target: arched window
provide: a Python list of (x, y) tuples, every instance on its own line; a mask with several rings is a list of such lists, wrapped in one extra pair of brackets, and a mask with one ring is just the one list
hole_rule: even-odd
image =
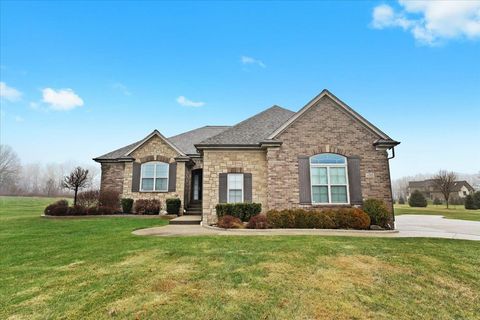
[(310, 170), (312, 203), (317, 204), (349, 204), (347, 167), (347, 158), (338, 154), (326, 153), (310, 156)]
[(168, 185), (169, 165), (168, 163), (160, 162), (149, 162), (141, 164), (141, 182), (140, 191), (155, 191), (164, 192), (168, 191)]

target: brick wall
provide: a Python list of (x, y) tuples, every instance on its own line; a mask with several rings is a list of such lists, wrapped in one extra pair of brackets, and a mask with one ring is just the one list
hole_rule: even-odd
[(307, 111), (282, 133), (277, 138), (284, 143), (279, 147), (267, 149), (268, 179), (268, 207), (278, 209), (299, 207), (298, 156), (303, 155), (309, 156), (324, 152), (334, 152), (349, 156), (358, 156), (362, 159), (360, 165), (362, 194), (363, 198), (375, 198), (384, 200), (389, 208), (393, 210), (390, 183), (389, 165), (386, 151), (376, 151), (372, 144), (378, 137), (363, 125), (354, 119), (328, 97), (324, 97), (314, 106)]
[(101, 190), (113, 190), (117, 192), (122, 193), (123, 191), (124, 169), (125, 166), (124, 163), (113, 162), (101, 163)]
[(203, 160), (203, 220), (210, 224), (215, 223), (217, 219), (215, 209), (215, 207), (219, 200), (219, 173), (227, 173), (232, 168), (242, 168), (243, 172), (252, 174), (252, 202), (262, 203), (262, 211), (268, 210), (267, 201), (267, 170), (266, 153), (262, 150), (241, 150), (235, 151), (227, 150), (205, 150)]

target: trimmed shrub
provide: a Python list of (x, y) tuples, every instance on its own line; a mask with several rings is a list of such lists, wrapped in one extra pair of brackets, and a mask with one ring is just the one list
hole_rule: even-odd
[(98, 207), (90, 207), (88, 208), (87, 209), (87, 215), (98, 215), (100, 214), (98, 210)]
[(125, 213), (131, 213), (134, 201), (133, 199), (129, 198), (122, 198), (121, 200), (122, 212)]
[(268, 227), (267, 217), (265, 215), (259, 214), (257, 215), (252, 217), (249, 221), (247, 225), (247, 228), (252, 229), (267, 229)]
[(236, 229), (241, 228), (245, 227), (244, 226), (242, 222), (239, 218), (229, 215), (225, 215), (218, 220), (217, 226), (221, 228), (230, 229), (234, 228)]
[(279, 211), (275, 210), (271, 210), (267, 212), (267, 219), (268, 225), (272, 228), (294, 228), (295, 226), (295, 217), (293, 213), (293, 210), (285, 210)]
[(405, 204), (405, 199), (402, 197), (400, 197), (398, 203), (401, 204)]
[(226, 215), (230, 215), (236, 217), (245, 222), (249, 221), (251, 217), (258, 215), (261, 211), (261, 203), (223, 203), (216, 205), (216, 209), (217, 217), (220, 218)]
[(78, 205), (67, 208), (69, 209), (68, 210), (68, 215), (76, 216), (85, 215), (87, 214), (87, 210), (85, 207)]
[(181, 204), (181, 200), (178, 198), (168, 198), (170, 199), (166, 199), (166, 210), (168, 214), (173, 214), (178, 215), (180, 210)]
[(68, 214), (68, 201), (63, 199), (49, 205), (44, 209), (44, 213), (45, 215), (58, 216), (63, 216)]
[(337, 228), (346, 229), (368, 229), (370, 225), (370, 218), (367, 213), (360, 209), (356, 208), (351, 209), (343, 208), (335, 211), (335, 223)]
[(120, 196), (118, 192), (117, 191), (109, 190), (105, 190), (101, 192), (100, 191), (99, 200), (99, 206), (105, 207), (109, 207), (115, 210), (119, 209), (120, 207)]
[(294, 209), (278, 211), (276, 210), (271, 210), (267, 212), (267, 222), (269, 227), (274, 228), (304, 228), (327, 229), (341, 228), (348, 229), (368, 229), (370, 225), (370, 219), (368, 215), (360, 209), (354, 208), (342, 208), (340, 209), (332, 209), (320, 211), (308, 211), (301, 209)]
[(427, 207), (427, 201), (423, 194), (420, 191), (416, 190), (414, 191), (413, 191), (408, 200), (409, 206), (412, 207)]
[(366, 199), (363, 204), (363, 211), (368, 214), (369, 218), (370, 218), (371, 224), (378, 225), (382, 227), (387, 227), (388, 221), (390, 217), (390, 213), (385, 204), (382, 200), (374, 199)]
[(99, 206), (98, 208), (97, 206), (97, 214), (100, 215), (111, 215), (115, 213), (115, 209), (114, 209), (110, 207), (103, 206)]
[(473, 197), (474, 203), (476, 208), (479, 209), (480, 209), (480, 191), (478, 191), (474, 193), (472, 197)]
[(441, 205), (443, 203), (439, 198), (435, 197), (433, 201), (433, 205)]
[(87, 190), (89, 191), (79, 192), (77, 196), (77, 205), (81, 206), (85, 208), (91, 207), (98, 206), (99, 202), (100, 191), (98, 190)]
[(471, 195), (467, 195), (465, 198), (465, 209), (472, 210), (478, 209), (477, 208), (474, 201), (473, 197)]
[(140, 199), (135, 201), (135, 210), (137, 214), (154, 215), (158, 215), (160, 211), (161, 203), (159, 200), (155, 199)]

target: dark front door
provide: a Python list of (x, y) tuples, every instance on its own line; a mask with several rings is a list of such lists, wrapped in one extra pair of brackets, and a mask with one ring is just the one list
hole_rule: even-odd
[(202, 169), (192, 170), (192, 201), (201, 201), (202, 199)]

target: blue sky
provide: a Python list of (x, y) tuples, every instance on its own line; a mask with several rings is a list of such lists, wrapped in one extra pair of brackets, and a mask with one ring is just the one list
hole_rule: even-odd
[(24, 162), (62, 162), (68, 160), (90, 163), (92, 158), (142, 138), (156, 128), (168, 136), (208, 124), (219, 125), (236, 123), (274, 104), (296, 111), (324, 88), (328, 89), (392, 137), (402, 142), (391, 165), (392, 177), (436, 171), (443, 168), (468, 173), (480, 172), (480, 148), (476, 147), (480, 134), (480, 34), (477, 30), (479, 3), (474, 1), (459, 11), (428, 4), (415, 9), (402, 2), (228, 2), (38, 2), (15, 2), (1, 1), (0, 60), (2, 89), (1, 112), (1, 143), (12, 145)]

